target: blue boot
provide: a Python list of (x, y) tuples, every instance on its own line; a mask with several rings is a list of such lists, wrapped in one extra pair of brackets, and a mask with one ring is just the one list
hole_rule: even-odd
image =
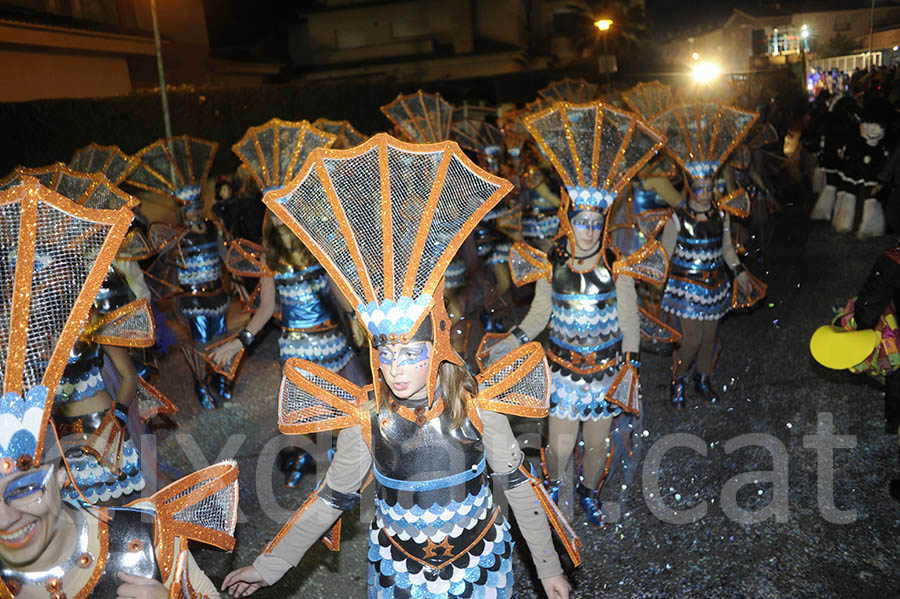
[(542, 483), (548, 494), (555, 504), (559, 505), (559, 498), (560, 490), (562, 486), (562, 479), (550, 479), (544, 478)]
[(696, 391), (707, 401), (711, 403), (716, 403), (719, 399), (714, 389), (710, 374), (703, 374), (695, 373), (694, 380)]
[(195, 394), (203, 407), (210, 410), (216, 410), (216, 405), (214, 399), (206, 387), (202, 382), (195, 380), (194, 385)]
[(598, 491), (589, 489), (580, 483), (576, 487), (576, 492), (579, 497), (579, 501), (587, 517), (588, 523), (595, 527), (600, 528), (604, 527), (602, 511), (599, 504), (598, 495)]
[(684, 376), (674, 377), (671, 384), (671, 399), (673, 407), (677, 410), (681, 410), (685, 406), (686, 383), (686, 377)]

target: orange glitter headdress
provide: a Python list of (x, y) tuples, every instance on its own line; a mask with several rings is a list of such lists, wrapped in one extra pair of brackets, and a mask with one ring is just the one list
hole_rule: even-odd
[(449, 139), (453, 119), (454, 107), (438, 94), (427, 93), (420, 90), (414, 94), (404, 95), (398, 95), (396, 99), (390, 103), (381, 107), (381, 111), (409, 141), (417, 143), (434, 143)]
[(69, 353), (88, 315), (92, 303), (130, 223), (133, 214), (126, 208), (115, 210), (96, 210), (78, 205), (40, 184), (35, 178), (25, 177), (0, 192), (0, 303), (4, 307), (0, 312), (0, 361), (3, 395), (0, 401), (0, 421), (5, 423), (0, 432), (0, 476), (40, 464), (54, 394), (66, 364)]
[(86, 173), (102, 173), (113, 185), (117, 185), (124, 181), (137, 164), (135, 158), (125, 153), (117, 146), (102, 146), (92, 142), (86, 147), (76, 150), (68, 166), (75, 171)]
[[(405, 143), (382, 132), (352, 150), (316, 149), (290, 187), (265, 195), (264, 202), (288, 226), (312, 252), (354, 307), (373, 343), (407, 343), (430, 314), (435, 351), (429, 383), (429, 398), (433, 398), (436, 370), (442, 360), (462, 363), (449, 344), (450, 325), (443, 305), (442, 278), (452, 258), (481, 218), (509, 192), (512, 184), (485, 171), (470, 161), (454, 141), (421, 145)], [(373, 372), (377, 366), (373, 352)]]
[(675, 96), (670, 87), (656, 81), (645, 83), (640, 83), (621, 95), (626, 105), (645, 120), (651, 120), (675, 103)]
[(722, 104), (711, 103), (679, 104), (670, 108), (655, 118), (652, 122), (653, 126), (668, 137), (667, 147), (680, 166), (694, 179), (714, 176), (727, 157), (738, 145), (751, 129), (759, 114)]

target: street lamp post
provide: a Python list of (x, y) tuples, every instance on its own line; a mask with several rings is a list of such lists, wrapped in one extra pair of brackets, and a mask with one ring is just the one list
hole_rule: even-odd
[(163, 60), (157, 15), (156, 0), (150, 0), (150, 4), (157, 62), (161, 93), (161, 98), (164, 122), (164, 131), (167, 138), (172, 138), (172, 130), (169, 110)]
[(600, 19), (594, 22), (594, 26), (600, 31), (603, 41), (604, 60), (606, 64), (605, 67), (606, 72), (607, 86), (611, 88), (611, 66), (609, 62), (608, 45), (607, 38), (609, 30), (613, 24), (613, 20), (604, 18), (605, 19)]

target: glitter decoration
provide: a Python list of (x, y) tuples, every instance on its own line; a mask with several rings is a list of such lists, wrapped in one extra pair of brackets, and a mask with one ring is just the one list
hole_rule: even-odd
[(118, 146), (104, 146), (92, 143), (87, 146), (76, 151), (69, 163), (69, 167), (74, 170), (85, 173), (101, 173), (114, 185), (120, 184), (137, 165), (137, 160), (125, 153)]
[(450, 138), (454, 107), (445, 100), (438, 94), (426, 93), (419, 89), (415, 94), (405, 95), (400, 95), (392, 102), (381, 107), (381, 111), (395, 126), (404, 138), (410, 141), (418, 143), (433, 143), (443, 141)]

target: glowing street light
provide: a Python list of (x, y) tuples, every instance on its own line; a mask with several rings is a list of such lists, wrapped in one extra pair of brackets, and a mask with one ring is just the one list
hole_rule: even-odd
[(611, 27), (613, 25), (613, 21), (609, 19), (601, 19), (594, 22), (594, 26), (601, 31), (608, 31)]
[(707, 61), (703, 61), (692, 68), (692, 76), (696, 82), (703, 84), (707, 84), (711, 82), (719, 76), (721, 72), (720, 68), (717, 64)]
[(691, 56), (692, 60), (697, 61), (700, 59), (700, 54), (697, 52), (693, 52)]

